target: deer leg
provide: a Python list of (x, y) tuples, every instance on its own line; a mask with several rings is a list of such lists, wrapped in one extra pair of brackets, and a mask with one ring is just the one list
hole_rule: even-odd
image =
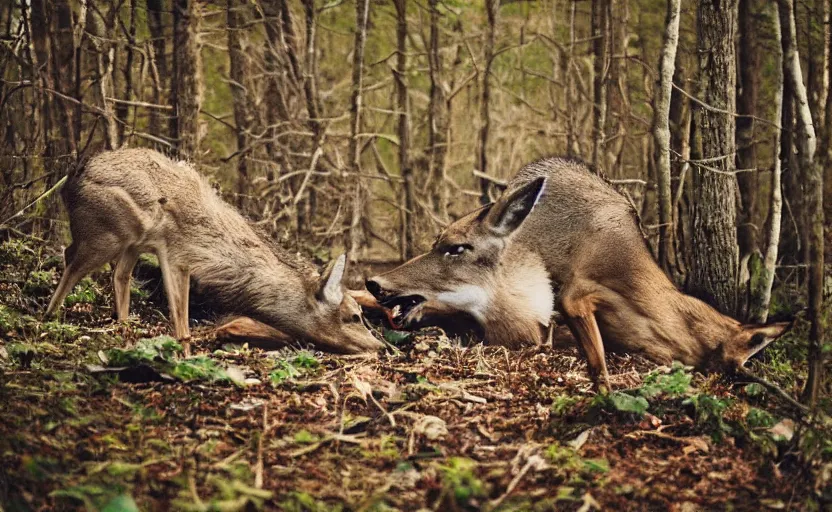
[[(158, 251), (157, 254), (162, 272), (164, 284), (170, 312), (170, 320), (173, 327), (175, 337), (182, 342), (185, 357), (190, 357), (190, 335), (188, 327), (187, 307), (188, 295), (188, 271), (178, 266), (172, 264), (166, 251)], [(186, 305), (183, 310), (183, 303)]]
[(127, 248), (118, 259), (114, 267), (113, 280), (116, 308), (117, 317), (119, 321), (126, 321), (129, 315), (130, 293), (130, 284), (132, 272), (138, 260), (139, 254), (134, 248)]
[(107, 247), (115, 247), (116, 241), (110, 240), (111, 244), (104, 242), (95, 246), (73, 242), (64, 252), (65, 262), (65, 270), (45, 312), (45, 317), (52, 317), (64, 302), (67, 296), (81, 279), (113, 258), (112, 251), (100, 250)]
[(568, 326), (577, 340), (587, 360), (589, 370), (594, 383), (600, 392), (604, 393), (610, 390), (609, 378), (605, 358), (605, 352), (599, 328), (595, 316), (595, 307), (596, 298), (591, 294), (582, 295), (565, 293), (562, 299), (562, 307), (567, 319)]

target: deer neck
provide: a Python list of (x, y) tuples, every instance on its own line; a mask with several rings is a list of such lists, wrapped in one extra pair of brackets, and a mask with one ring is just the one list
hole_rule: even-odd
[(493, 294), (480, 321), (484, 329), (486, 342), (500, 344), (513, 349), (530, 343), (537, 344), (542, 342), (550, 322), (554, 307), (554, 296), (549, 275), (540, 257), (530, 251), (512, 258), (512, 263), (500, 265), (493, 288)]

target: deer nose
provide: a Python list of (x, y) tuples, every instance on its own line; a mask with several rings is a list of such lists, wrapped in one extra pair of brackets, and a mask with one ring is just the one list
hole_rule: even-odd
[(383, 294), (383, 290), (381, 286), (378, 282), (373, 279), (368, 279), (365, 283), (367, 290), (377, 299), (381, 299)]

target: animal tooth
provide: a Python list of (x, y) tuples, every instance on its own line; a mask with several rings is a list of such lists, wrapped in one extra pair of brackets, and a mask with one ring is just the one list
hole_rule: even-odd
[(395, 305), (392, 310), (392, 314), (394, 318), (398, 318), (401, 312), (401, 306), (399, 305)]

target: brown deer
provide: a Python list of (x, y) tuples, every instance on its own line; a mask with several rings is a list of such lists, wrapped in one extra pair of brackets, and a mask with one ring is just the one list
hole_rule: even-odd
[(343, 255), (330, 265), (322, 277), (311, 264), (290, 255), (268, 242), (235, 210), (217, 195), (206, 180), (187, 163), (173, 161), (159, 153), (148, 149), (122, 149), (98, 154), (70, 174), (60, 194), (69, 214), (72, 243), (65, 251), (65, 270), (46, 312), (47, 316), (54, 315), (78, 280), (108, 262), (112, 262), (116, 314), (119, 320), (127, 319), (129, 311), (131, 274), (140, 254), (150, 252), (158, 256), (175, 336), (184, 341), (186, 355), (189, 351), (188, 301), (190, 276), (224, 309), (251, 317), (296, 339), (330, 351), (349, 353), (376, 350), (384, 346), (363, 325), (360, 307), (342, 285), (346, 263)]
[(385, 306), (393, 309), (397, 324), (411, 324), (429, 315), (465, 312), (480, 322), (486, 342), (513, 347), (525, 342), (542, 342), (554, 308), (560, 310), (586, 358), (593, 381), (602, 388), (609, 389), (604, 347), (639, 353), (661, 364), (677, 360), (692, 366), (722, 369), (739, 366), (789, 328), (789, 324), (744, 325), (695, 298), (681, 293), (653, 260), (638, 225), (636, 214), (626, 199), (579, 161), (550, 157), (526, 166), (515, 176), (500, 199), (469, 214), (448, 226), (437, 238), (430, 251), (366, 282), (368, 290)]

